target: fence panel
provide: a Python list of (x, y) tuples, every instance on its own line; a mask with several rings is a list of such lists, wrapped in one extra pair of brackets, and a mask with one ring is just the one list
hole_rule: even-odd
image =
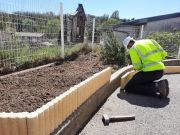
[[(39, 60), (42, 60), (46, 58), (52, 59), (60, 55), (60, 48), (59, 37), (60, 31), (59, 2), (56, 0), (52, 4), (48, 5), (48, 4), (42, 4), (38, 1), (32, 0), (22, 1), (24, 0), (15, 0), (17, 1), (10, 0), (5, 1), (0, 1), (0, 66), (1, 70), (6, 69), (13, 70), (18, 67), (27, 62), (31, 62)], [(53, 2), (51, 1), (45, 0), (44, 3), (48, 3)], [(50, 6), (47, 9), (47, 5)]]
[(144, 39), (154, 39), (168, 52), (168, 56), (173, 57), (179, 57), (180, 39), (180, 30), (174, 30), (173, 28), (169, 29), (163, 28), (157, 30), (151, 31), (149, 29), (145, 29), (145, 28), (141, 26), (125, 25), (116, 25), (118, 26), (113, 26), (109, 28), (102, 31), (101, 32), (102, 37), (101, 38), (102, 40), (100, 41), (103, 41), (107, 39), (106, 34), (107, 30), (113, 30), (114, 33), (121, 44), (122, 44), (123, 41), (125, 37), (130, 36), (134, 38), (135, 40)]

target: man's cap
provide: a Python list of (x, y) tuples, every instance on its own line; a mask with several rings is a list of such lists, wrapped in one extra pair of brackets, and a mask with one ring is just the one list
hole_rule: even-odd
[(128, 45), (131, 40), (135, 40), (131, 37), (130, 36), (126, 37), (123, 41), (123, 44), (126, 49)]

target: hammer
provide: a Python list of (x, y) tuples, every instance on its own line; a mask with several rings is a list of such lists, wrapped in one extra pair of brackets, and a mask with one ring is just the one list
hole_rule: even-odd
[(102, 120), (105, 126), (109, 125), (109, 123), (115, 122), (119, 122), (126, 121), (135, 120), (135, 116), (133, 115), (119, 116), (113, 116), (109, 117), (108, 115), (104, 114), (102, 118)]

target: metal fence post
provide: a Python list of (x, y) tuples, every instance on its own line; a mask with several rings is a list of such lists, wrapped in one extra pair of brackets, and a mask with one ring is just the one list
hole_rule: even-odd
[(64, 58), (64, 31), (63, 18), (63, 3), (60, 3), (60, 14), (61, 28), (61, 57)]
[(140, 38), (141, 40), (143, 36), (144, 26), (144, 25), (141, 26), (140, 34)]
[(95, 26), (95, 18), (93, 18), (93, 24), (92, 37), (92, 47), (94, 43), (94, 38)]
[(179, 59), (180, 57), (180, 46), (179, 44), (178, 56)]

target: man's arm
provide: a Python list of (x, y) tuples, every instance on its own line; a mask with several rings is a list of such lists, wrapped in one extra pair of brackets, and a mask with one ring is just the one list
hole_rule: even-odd
[(139, 70), (141, 70), (143, 67), (141, 60), (136, 51), (132, 48), (129, 50), (130, 57), (132, 62), (132, 64), (134, 68), (134, 69)]

